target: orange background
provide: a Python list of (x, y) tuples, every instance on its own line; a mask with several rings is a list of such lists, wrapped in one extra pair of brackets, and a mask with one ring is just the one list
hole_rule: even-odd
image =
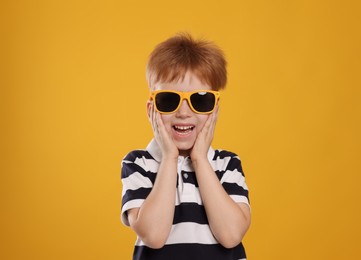
[(361, 167), (361, 101), (361, 56), (360, 5), (358, 1), (183, 1), (175, 3), (163, 0), (143, 1), (32, 1), (1, 1), (0, 109), (1, 113), (1, 174), (0, 259), (130, 259), (135, 237), (132, 231), (121, 224), (119, 219), (121, 194), (120, 163), (123, 156), (132, 149), (144, 148), (152, 136), (145, 109), (148, 92), (145, 79), (145, 65), (148, 55), (156, 44), (182, 30), (215, 41), (225, 52), (229, 62), (229, 83), (222, 95), (220, 115), (213, 146), (234, 151), (241, 157), (250, 189), (253, 223), (244, 240), (249, 259), (360, 259), (361, 219), (360, 199)]

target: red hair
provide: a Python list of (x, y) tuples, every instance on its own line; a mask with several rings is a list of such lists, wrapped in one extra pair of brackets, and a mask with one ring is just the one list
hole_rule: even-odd
[(189, 34), (183, 33), (170, 38), (156, 46), (152, 53), (151, 53), (147, 64), (146, 75), (149, 86), (152, 89), (153, 84), (159, 82), (165, 83), (177, 81), (184, 78), (185, 74), (189, 71), (195, 74), (202, 82), (207, 84), (214, 90), (224, 89), (227, 82), (227, 74), (226, 67), (227, 63), (225, 59), (224, 54), (214, 43), (204, 40), (194, 40)]

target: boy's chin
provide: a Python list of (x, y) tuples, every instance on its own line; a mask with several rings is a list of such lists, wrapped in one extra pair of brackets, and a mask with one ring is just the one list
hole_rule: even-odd
[(177, 145), (177, 147), (179, 151), (179, 155), (184, 156), (189, 156), (194, 144), (188, 145), (182, 144), (184, 145)]

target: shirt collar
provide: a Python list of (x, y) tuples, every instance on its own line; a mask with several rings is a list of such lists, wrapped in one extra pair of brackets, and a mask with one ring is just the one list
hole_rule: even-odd
[[(146, 149), (155, 160), (160, 163), (162, 158), (162, 153), (160, 148), (155, 139), (153, 138), (150, 142), (146, 148)], [(210, 162), (213, 160), (215, 152), (213, 148), (211, 147), (210, 147), (207, 154), (208, 160)], [(180, 155), (179, 157), (181, 157)]]

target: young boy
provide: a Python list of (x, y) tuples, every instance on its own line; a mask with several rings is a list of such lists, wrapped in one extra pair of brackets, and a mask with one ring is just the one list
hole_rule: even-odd
[(151, 93), (147, 105), (147, 112), (155, 136), (145, 150), (131, 151), (122, 162), (122, 220), (124, 224), (131, 227), (138, 236), (134, 251), (133, 259), (182, 260), (199, 260), (208, 259), (233, 260), (246, 259), (245, 251), (241, 241), (250, 225), (250, 211), (247, 187), (239, 158), (236, 154), (222, 150), (215, 150), (210, 147), (213, 137), (218, 114), (219, 90), (225, 88), (227, 79), (226, 64), (222, 51), (210, 41), (194, 40), (189, 34), (182, 34), (171, 38), (158, 45), (151, 54), (147, 66), (147, 79)]

